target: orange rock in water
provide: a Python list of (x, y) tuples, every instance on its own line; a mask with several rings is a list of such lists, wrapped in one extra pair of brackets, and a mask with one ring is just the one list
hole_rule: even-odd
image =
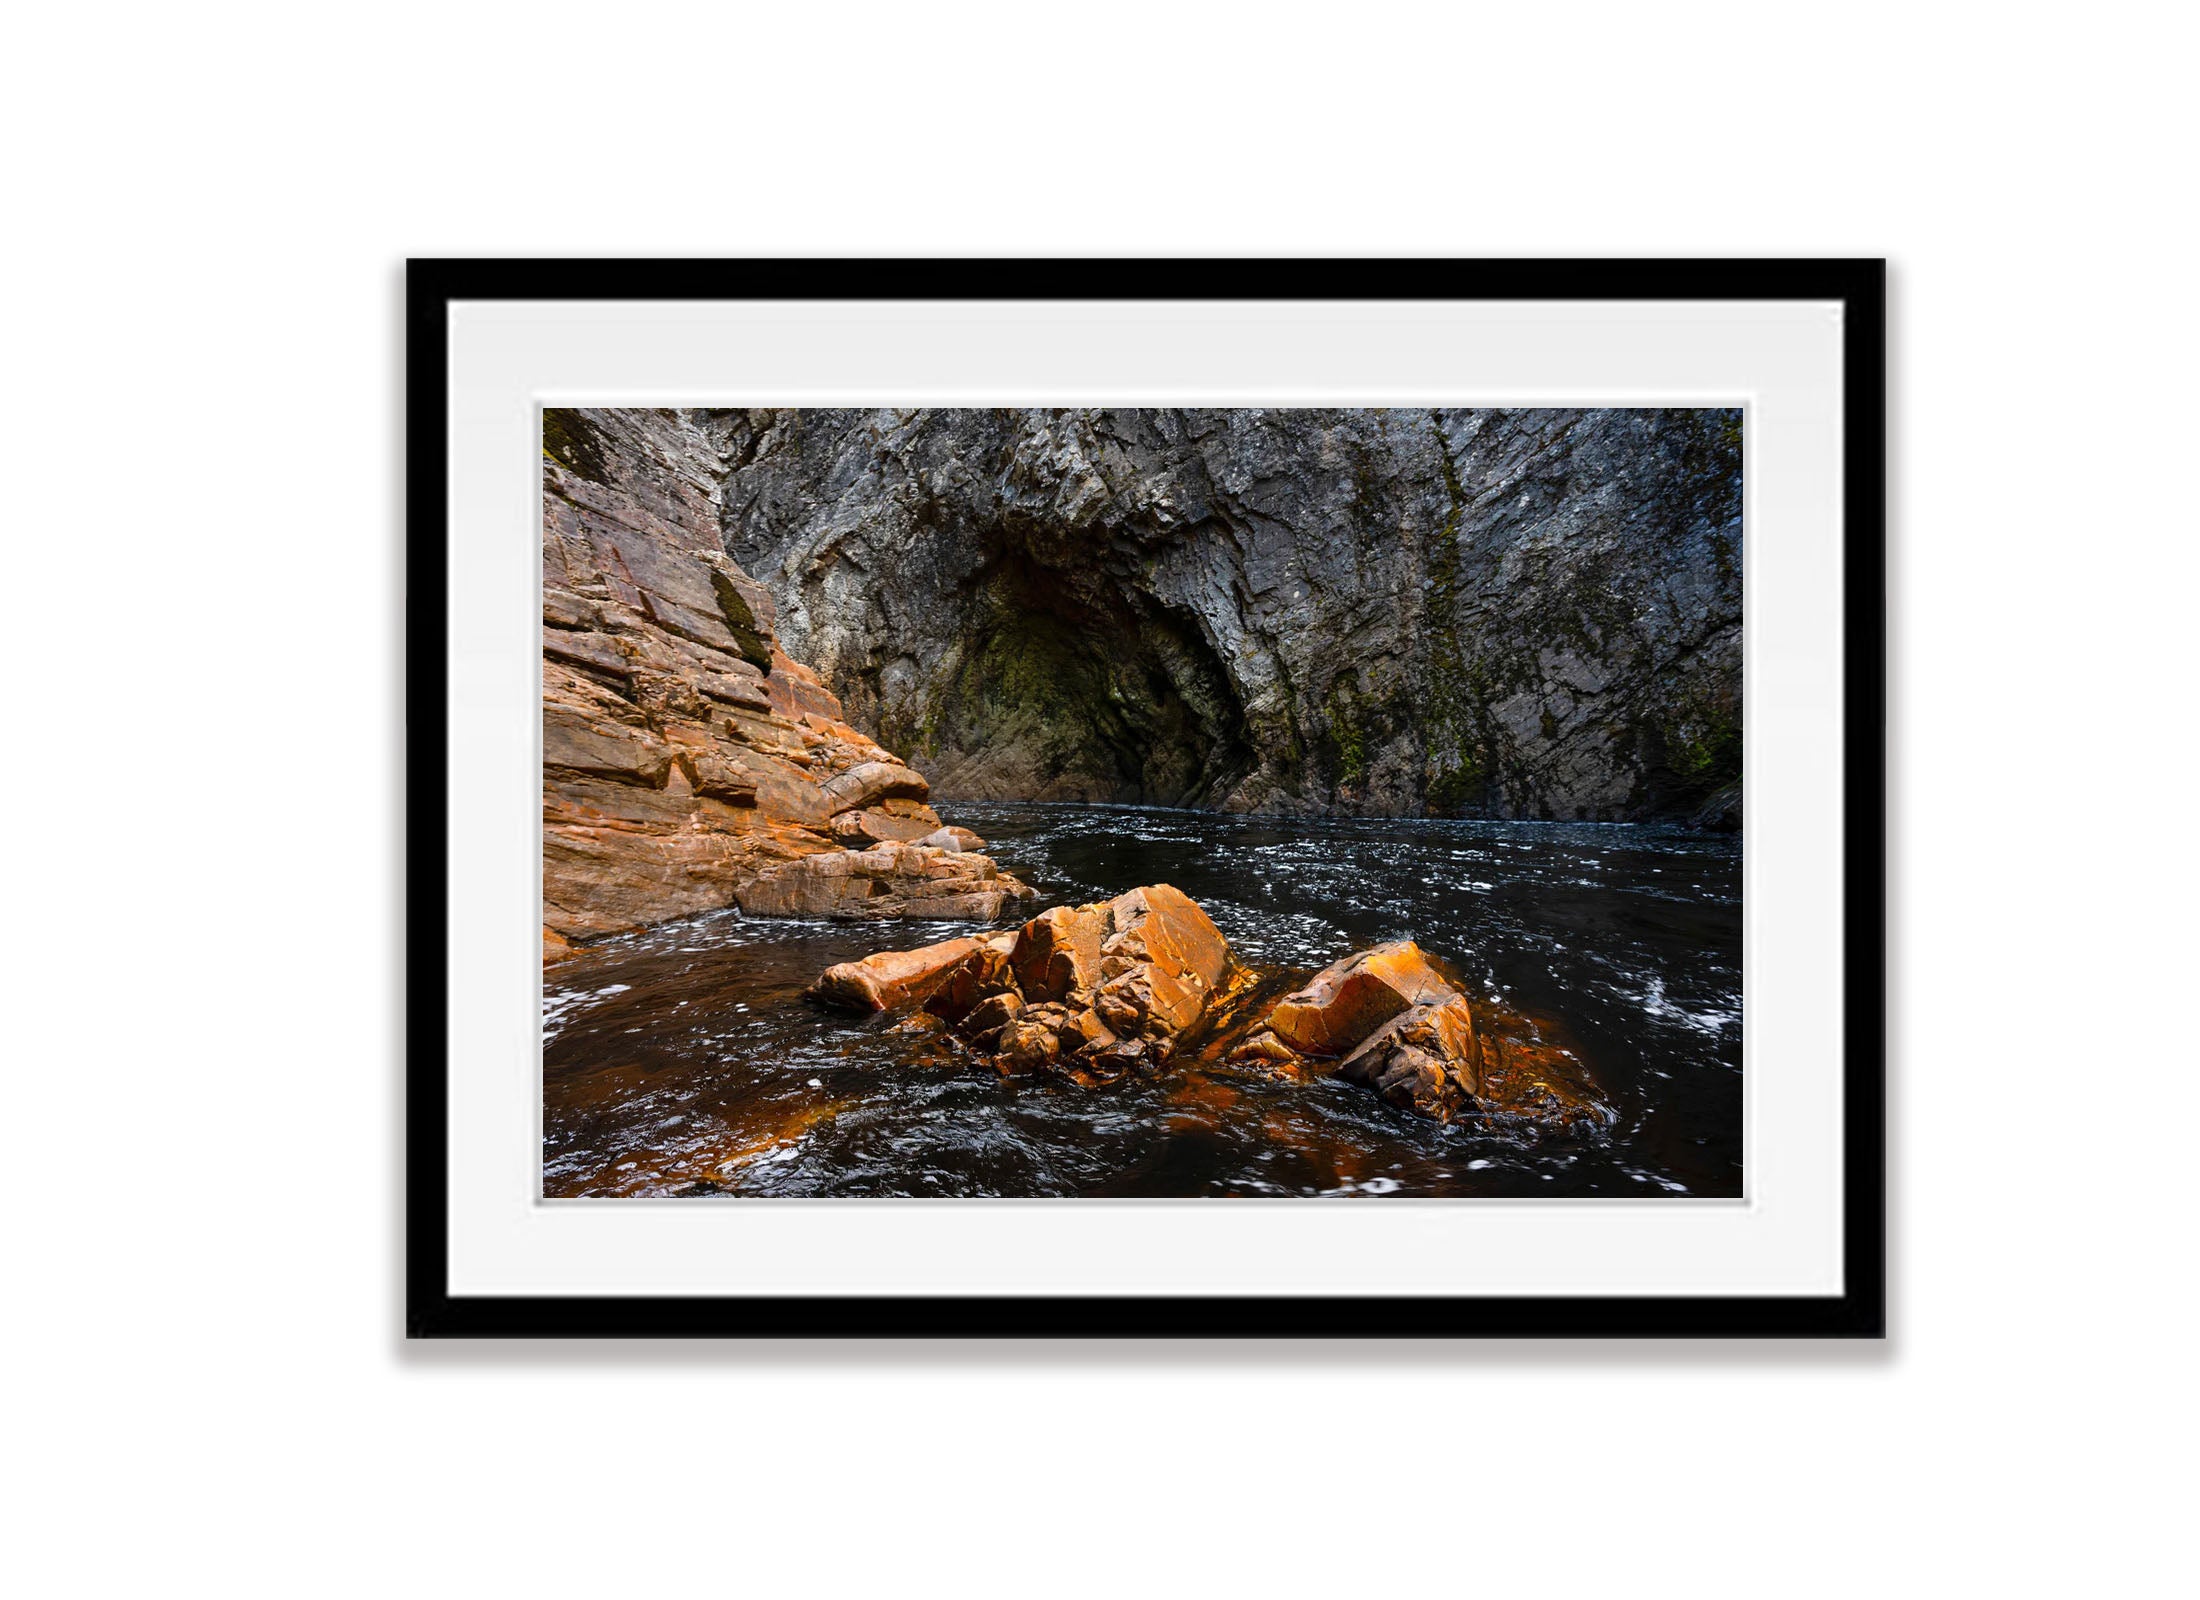
[(961, 1019), (964, 1033), (974, 1047), (988, 1048), (998, 1044), (1003, 1031), (1023, 1009), (1022, 997), (1012, 986), (988, 996), (968, 1009)]
[[(927, 1014), (942, 1019), (970, 1049), (985, 1051), (1003, 1074), (1044, 1073), (1089, 1087), (1157, 1068), (1173, 1054), (1175, 1037), (1196, 1023), (1233, 968), (1228, 943), (1196, 903), (1169, 886), (1156, 884), (1096, 905), (1052, 908), (1014, 932), (851, 962), (824, 975), (812, 995), (839, 1003), (869, 1003), (883, 973), (900, 974), (906, 962), (921, 966), (926, 977), (895, 992), (923, 999)], [(968, 859), (928, 848), (919, 854)]]
[(981, 946), (978, 939), (965, 937), (909, 951), (885, 952), (829, 968), (807, 991), (809, 998), (843, 1009), (878, 1012), (922, 997), (951, 969)]
[(964, 1019), (983, 1002), (1006, 993), (1016, 996), (1020, 1004), (1009, 961), (1009, 952), (1017, 936), (1005, 933), (979, 939), (975, 948), (948, 971), (926, 1000), (926, 1010), (952, 1023)]
[(1031, 1073), (1053, 1065), (1060, 1053), (1060, 1039), (1049, 1019), (1027, 1014), (1008, 1023), (1002, 1033), (995, 1063), (1002, 1075)]
[(1089, 990), (1098, 975), (1101, 942), (1108, 929), (1101, 907), (1074, 908), (1057, 906), (1025, 924), (1009, 957), (1018, 988), (1028, 1001), (1060, 1000), (1075, 992)]
[(1401, 941), (1354, 955), (1327, 968), (1305, 986), (1276, 1005), (1266, 1026), (1282, 1043), (1301, 1054), (1326, 1057), (1344, 1056), (1386, 1022), (1428, 999), (1440, 999), (1458, 994), (1413, 941)]
[(1274, 1006), (1263, 1025), (1231, 1050), (1229, 1061), (1269, 1071), (1302, 1069), (1312, 1059), (1349, 1080), (1365, 1084), (1392, 1104), (1442, 1122), (1466, 1111), (1557, 1126), (1610, 1119), (1579, 1056), (1528, 1018), (1493, 1004), (1472, 1001), (1414, 944), (1408, 940), (1356, 954), (1336, 963)]
[(1338, 1071), (1346, 1078), (1369, 1085), (1389, 1101), (1438, 1120), (1447, 1120), (1477, 1097), (1479, 1056), (1471, 1007), (1465, 997), (1454, 992), (1447, 998), (1415, 1005), (1369, 1035), (1344, 1060)]
[(1556, 1028), (1515, 1013), (1484, 1010), (1477, 1035), (1478, 1055), (1476, 1102), (1483, 1110), (1555, 1126), (1608, 1124), (1613, 1117), (1579, 1055), (1562, 1041)]
[[(1168, 884), (1131, 890), (1107, 904), (1112, 931), (1101, 947), (1103, 979), (1099, 995), (1101, 1015), (1114, 1027), (1120, 1018), (1132, 1018), (1135, 1031), (1179, 1034), (1196, 1022), (1231, 966), (1229, 943), (1198, 904)], [(1118, 961), (1129, 963), (1115, 974), (1107, 974), (1106, 967)]]
[(1091, 906), (1053, 908), (1014, 931), (878, 955), (830, 969), (810, 991), (817, 998), (866, 1010), (923, 1000), (922, 1022), (950, 1047), (976, 1052), (1005, 1077), (1039, 1076), (1088, 1088), (1162, 1071), (1186, 1042), (1196, 1058), (1184, 1091), (1227, 1108), (1235, 1097), (1204, 1074), (1225, 1065), (1288, 1081), (1332, 1074), (1366, 1085), (1394, 1105), (1440, 1121), (1467, 1112), (1550, 1127), (1610, 1120), (1588, 1074), (1558, 1028), (1466, 996), (1436, 963), (1409, 940), (1353, 954), (1269, 1005), (1282, 976), (1261, 977), (1235, 965), (1227, 941), (1199, 906), (1170, 886), (1155, 884)]

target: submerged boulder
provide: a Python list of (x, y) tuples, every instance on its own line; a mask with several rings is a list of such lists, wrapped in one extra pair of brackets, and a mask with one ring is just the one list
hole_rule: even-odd
[(1316, 1057), (1341, 1055), (1387, 1022), (1428, 999), (1457, 993), (1414, 942), (1402, 941), (1350, 956), (1317, 974), (1308, 984), (1275, 1005), (1267, 1026), (1283, 1044), (1302, 1054)]
[(1170, 1058), (1179, 1036), (1195, 1025), (1233, 966), (1228, 943), (1199, 905), (1168, 885), (1154, 885), (1091, 906), (1051, 908), (1013, 933), (872, 957), (832, 969), (810, 992), (821, 1001), (872, 1010), (871, 998), (884, 995), (883, 974), (914, 974), (894, 991), (899, 998), (921, 1003), (924, 1014), (1006, 1076), (1045, 1074), (1087, 1085), (1113, 1081), (1134, 1070), (1153, 1070)]
[(1057, 906), (1024, 925), (1009, 958), (1017, 985), (1027, 999), (1059, 1001), (1073, 994), (1088, 994), (1098, 974), (1101, 942), (1109, 932), (1106, 906), (1091, 906), (1075, 908)]
[(1094, 1000), (1099, 1011), (1119, 1032), (1172, 1036), (1182, 1034), (1196, 1022), (1233, 965), (1229, 944), (1202, 908), (1171, 885), (1157, 885), (1130, 891), (1110, 903), (1111, 933), (1101, 947), (1100, 984)]
[(943, 973), (981, 946), (978, 938), (964, 937), (909, 951), (884, 952), (829, 968), (810, 988), (809, 995), (823, 1003), (850, 1010), (881, 1012), (929, 991)]
[(1344, 1058), (1338, 1070), (1343, 1077), (1374, 1089), (1389, 1102), (1437, 1120), (1449, 1120), (1477, 1094), (1479, 1058), (1471, 1005), (1456, 993), (1445, 999), (1433, 999), (1415, 1004), (1371, 1033)]
[(1610, 1120), (1579, 1057), (1539, 1024), (1499, 1006), (1471, 1001), (1442, 969), (1410, 940), (1347, 956), (1274, 1005), (1260, 1026), (1229, 1055), (1237, 1064), (1335, 1074), (1370, 1087), (1393, 1105), (1443, 1122), (1465, 1112), (1558, 1125)]
[(877, 955), (831, 968), (808, 991), (819, 1002), (869, 1013), (908, 1006), (912, 1025), (934, 1030), (1008, 1078), (1041, 1076), (1091, 1087), (1162, 1070), (1190, 1039), (1197, 1061), (1290, 1080), (1332, 1075), (1366, 1086), (1397, 1107), (1440, 1121), (1471, 1114), (1498, 1121), (1561, 1127), (1611, 1120), (1581, 1061), (1554, 1026), (1467, 996), (1454, 978), (1410, 940), (1347, 956), (1265, 1007), (1260, 982), (1236, 963), (1227, 940), (1200, 906), (1171, 886), (1154, 884), (1093, 905), (1053, 907), (1014, 930)]

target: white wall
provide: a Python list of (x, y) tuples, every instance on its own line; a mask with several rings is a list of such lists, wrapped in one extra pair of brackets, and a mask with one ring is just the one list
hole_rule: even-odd
[[(1099, 8), (770, 7), (39, 8), (10, 22), (6, 492), (10, 542), (9, 1009), (11, 1567), (44, 1569), (22, 1592), (514, 1592), (1239, 1593), (1888, 1591), (2159, 1592), (2189, 1491), (2192, 1036), (2192, 292), (2188, 20), (2153, 6), (1955, 11), (1917, 5), (1202, 8), (1180, 3)], [(396, 309), (406, 253), (1875, 253), (1893, 256), (1898, 795), (1895, 1339), (1867, 1348), (405, 1349), (394, 1336)]]

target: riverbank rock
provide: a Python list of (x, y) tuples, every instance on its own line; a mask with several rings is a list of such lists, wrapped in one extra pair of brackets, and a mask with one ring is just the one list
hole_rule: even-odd
[(968, 829), (949, 825), (915, 841), (926, 846), (961, 852), (983, 852), (986, 848), (986, 843), (980, 836)]
[(757, 916), (800, 916), (863, 919), (911, 917), (987, 921), (997, 920), (1006, 906), (1035, 897), (1035, 892), (998, 868), (989, 857), (890, 841), (867, 850), (840, 849), (811, 854), (766, 869), (733, 890), (742, 912)]
[(943, 831), (923, 776), (845, 721), (839, 699), (781, 647), (773, 596), (721, 552), (728, 464), (698, 412), (549, 408), (543, 415), (543, 920), (545, 964), (607, 934), (738, 904), (749, 914), (992, 919), (1032, 893), (968, 844), (910, 847)]
[(833, 837), (846, 847), (860, 849), (887, 842), (923, 843), (945, 848), (938, 837), (949, 830), (938, 827), (936, 815), (929, 806), (907, 801), (889, 801), (881, 805), (843, 812), (832, 818)]
[(829, 970), (809, 992), (818, 1001), (854, 1009), (881, 1009), (870, 1002), (893, 994), (887, 1004), (922, 1001), (923, 1013), (1007, 1077), (1046, 1074), (1090, 1086), (1161, 1066), (1235, 969), (1227, 941), (1197, 904), (1169, 885), (1152, 885), (1094, 905), (1051, 908), (1013, 933), (978, 939), (959, 952), (950, 944), (876, 956)]
[(1578, 1055), (1531, 1018), (1472, 999), (1411, 940), (1349, 955), (1279, 1001), (1228, 1058), (1232, 1063), (1318, 1075), (1333, 1073), (1371, 1088), (1393, 1105), (1443, 1122), (1465, 1113), (1558, 1126), (1604, 1122), (1610, 1117)]

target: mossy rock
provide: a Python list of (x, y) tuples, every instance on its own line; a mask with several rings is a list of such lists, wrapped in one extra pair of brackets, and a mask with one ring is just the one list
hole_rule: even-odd
[(576, 476), (600, 485), (609, 486), (605, 441), (595, 426), (578, 409), (546, 408), (543, 413), (542, 451), (545, 456)]
[(751, 608), (737, 587), (725, 573), (712, 569), (711, 579), (720, 612), (744, 659), (768, 673), (772, 664), (772, 649)]

